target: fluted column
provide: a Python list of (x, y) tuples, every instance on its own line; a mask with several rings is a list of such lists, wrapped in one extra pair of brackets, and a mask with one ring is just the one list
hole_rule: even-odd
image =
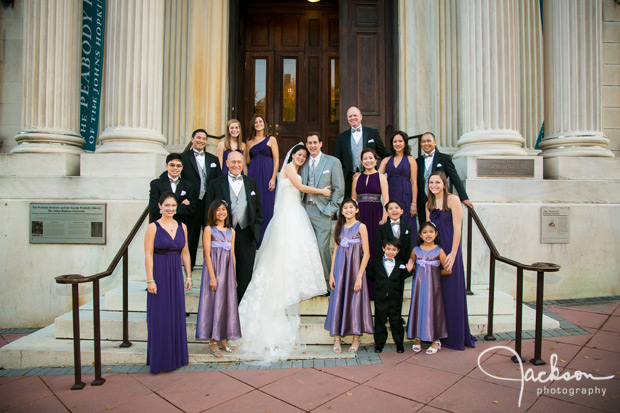
[(602, 2), (597, 0), (545, 0), (543, 6), (545, 61), (545, 136), (540, 145), (543, 157), (548, 158), (562, 156), (583, 156), (612, 157), (613, 153), (607, 149), (609, 141), (602, 132), (601, 74), (602, 26)]
[(106, 57), (104, 111), (104, 131), (100, 137), (101, 145), (96, 152), (107, 153), (167, 153), (163, 147), (166, 142), (162, 134), (162, 107), (164, 4), (163, 0), (109, 0), (106, 24)]
[(59, 153), (80, 154), (84, 141), (79, 132), (80, 84), (81, 22), (82, 0), (51, 0), (43, 2), (32, 0), (24, 0), (23, 85), (21, 131), (15, 138), (18, 143), (11, 153)]
[(516, 0), (462, 0), (457, 3), (458, 11), (460, 47), (459, 54), (460, 77), (459, 81), (460, 87), (459, 97), (462, 132), (458, 142), (460, 148), (454, 157), (493, 155), (528, 155), (523, 148), (524, 139), (519, 131), (521, 124), (519, 58), (519, 40), (517, 22), (518, 10)]

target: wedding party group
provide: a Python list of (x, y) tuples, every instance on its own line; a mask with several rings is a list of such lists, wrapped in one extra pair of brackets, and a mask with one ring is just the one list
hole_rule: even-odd
[[(416, 160), (410, 153), (407, 134), (397, 130), (388, 140), (391, 151), (387, 151), (377, 130), (362, 126), (362, 113), (356, 106), (347, 110), (348, 129), (338, 136), (334, 156), (322, 152), (323, 142), (319, 132), (308, 132), (305, 140), (289, 149), (280, 168), (278, 142), (270, 135), (265, 119), (258, 114), (250, 121), (248, 139), (243, 139), (240, 121), (231, 119), (214, 155), (205, 151), (208, 133), (200, 128), (192, 133), (191, 149), (181, 154), (170, 154), (166, 159), (166, 172), (151, 182), (149, 203), (150, 221), (145, 237), (148, 342), (146, 359), (152, 373), (174, 370), (188, 363), (185, 293), (193, 287), (192, 276), (201, 232), (204, 253), (195, 338), (208, 341), (211, 354), (217, 359), (236, 350), (228, 341), (241, 340), (239, 348), (246, 359), (270, 362), (287, 359), (301, 343), (299, 303), (316, 296), (330, 296), (324, 327), (333, 338), (333, 351), (341, 354), (344, 336), (353, 336), (348, 352), (358, 352), (363, 334), (373, 334), (376, 353), (382, 352), (388, 337), (387, 321), (398, 353), (404, 353), (405, 331), (414, 352), (421, 352), (423, 343), (428, 344), (425, 354), (435, 354), (443, 347), (458, 350), (475, 345), (469, 329), (463, 263), (461, 252), (462, 203), (472, 207), (450, 156), (437, 151), (435, 135), (426, 132), (419, 140), (424, 154)], [(401, 316), (406, 278), (413, 276), (408, 323)], [(448, 181), (455, 187), (459, 196), (449, 193)], [(374, 322), (370, 303), (374, 304)]]

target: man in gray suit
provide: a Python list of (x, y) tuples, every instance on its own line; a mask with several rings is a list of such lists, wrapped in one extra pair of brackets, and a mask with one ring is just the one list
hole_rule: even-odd
[(331, 257), (330, 244), (332, 228), (332, 217), (339, 209), (344, 197), (344, 182), (342, 166), (338, 159), (321, 152), (322, 142), (319, 132), (308, 132), (306, 140), (306, 144), (311, 156), (301, 169), (302, 183), (315, 188), (323, 188), (329, 185), (331, 190), (331, 197), (326, 197), (322, 195), (304, 194), (303, 203), (315, 232), (318, 244), (326, 282), (328, 286), (331, 266)]

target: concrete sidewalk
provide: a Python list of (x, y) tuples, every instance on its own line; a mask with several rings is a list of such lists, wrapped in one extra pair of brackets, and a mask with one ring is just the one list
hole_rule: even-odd
[[(620, 412), (620, 300), (610, 300), (567, 300), (563, 302), (550, 302), (545, 306), (567, 325), (573, 324), (588, 333), (543, 338), (542, 356), (548, 365), (535, 367), (528, 362), (523, 364), (524, 371), (531, 369), (537, 378), (540, 372), (550, 373), (552, 354), (557, 355), (556, 367), (561, 375), (574, 375), (578, 370), (598, 377), (614, 376), (606, 380), (559, 380), (547, 383), (525, 381), (519, 409), (521, 369), (510, 360), (510, 351), (493, 347), (504, 346), (515, 348), (512, 340), (478, 343), (475, 348), (463, 352), (442, 349), (437, 355), (415, 354), (408, 345), (404, 354), (388, 351), (380, 354), (380, 364), (304, 368), (304, 364), (288, 364), (284, 368), (254, 369), (245, 363), (212, 363), (208, 368), (203, 365), (189, 365), (184, 371), (154, 375), (135, 371), (144, 371), (143, 366), (109, 367), (104, 369), (105, 384), (100, 387), (89, 386), (94, 376), (85, 373), (82, 380), (88, 384), (82, 391), (70, 391), (73, 380), (70, 367), (63, 369), (64, 374), (48, 375), (53, 369), (27, 372), (16, 370), (0, 370), (0, 411), (59, 412), (139, 411), (166, 412), (199, 412), (203, 411), (242, 412), (334, 411), (373, 412), (425, 412), (442, 411), (457, 412), (478, 411)], [(534, 356), (534, 339), (523, 340), (523, 357), (528, 360)], [(21, 336), (9, 333), (0, 335), (0, 346)], [(360, 356), (370, 358), (375, 357), (370, 344)], [(482, 367), (488, 376), (478, 366), (479, 358)]]

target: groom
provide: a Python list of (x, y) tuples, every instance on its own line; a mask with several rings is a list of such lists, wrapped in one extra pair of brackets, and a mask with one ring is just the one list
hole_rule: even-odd
[(206, 213), (211, 203), (215, 200), (224, 200), (228, 205), (228, 211), (235, 234), (235, 241), (234, 246), (236, 263), (237, 295), (240, 302), (251, 280), (257, 245), (260, 235), (262, 221), (261, 206), (258, 186), (252, 178), (241, 175), (243, 168), (243, 156), (240, 152), (232, 151), (228, 156), (226, 163), (229, 173), (212, 181), (207, 188), (206, 197)]
[(325, 278), (329, 290), (329, 280), (331, 265), (331, 258), (330, 243), (333, 215), (337, 213), (344, 197), (344, 181), (341, 163), (337, 158), (322, 153), (322, 140), (318, 132), (308, 132), (306, 140), (306, 145), (310, 153), (310, 158), (301, 168), (302, 184), (317, 188), (323, 188), (329, 185), (331, 189), (331, 197), (326, 197), (322, 195), (304, 194), (303, 203), (316, 235)]

